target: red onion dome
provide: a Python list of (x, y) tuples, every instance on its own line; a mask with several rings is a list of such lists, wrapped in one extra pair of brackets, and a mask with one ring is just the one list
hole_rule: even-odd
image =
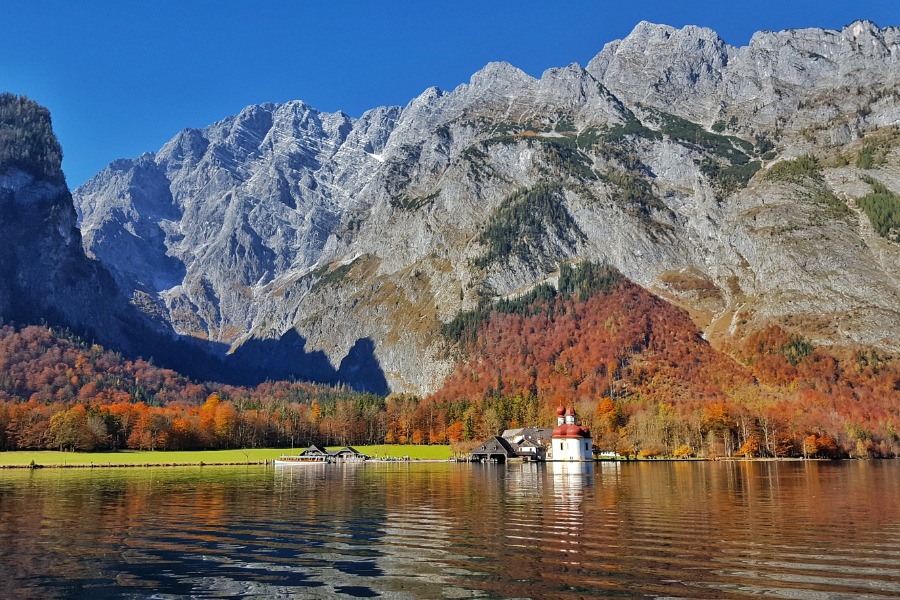
[(565, 408), (561, 405), (557, 408), (556, 412), (557, 416), (563, 416), (565, 412)]
[(571, 406), (569, 406), (566, 410), (565, 415), (568, 416), (575, 416), (575, 412), (573, 407)]
[(550, 436), (557, 439), (562, 438), (572, 439), (579, 438), (591, 438), (590, 430), (580, 425), (568, 424), (563, 424), (554, 428)]

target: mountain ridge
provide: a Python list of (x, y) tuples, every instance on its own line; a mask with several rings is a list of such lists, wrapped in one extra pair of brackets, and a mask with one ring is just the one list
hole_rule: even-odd
[[(631, 279), (688, 309), (716, 344), (774, 322), (803, 332), (818, 343), (860, 344), (900, 352), (900, 283), (891, 267), (900, 257), (895, 244), (875, 236), (854, 201), (870, 191), (859, 175), (871, 175), (895, 191), (900, 188), (895, 146), (900, 103), (894, 84), (900, 80), (900, 30), (858, 21), (842, 29), (759, 32), (746, 47), (729, 47), (712, 30), (639, 24), (628, 38), (608, 43), (588, 65), (548, 69), (537, 79), (506, 63), (490, 63), (451, 92), (429, 88), (404, 107), (375, 107), (356, 120), (341, 113), (321, 113), (299, 101), (249, 107), (206, 128), (181, 131), (156, 154), (113, 164), (74, 192), (87, 250), (109, 268), (130, 301), (174, 332), (227, 347), (236, 360), (257, 360), (244, 344), (299, 335), (306, 350), (323, 353), (334, 370), (365, 339), (393, 391), (434, 391), (451, 368), (438, 332), (442, 324), (486, 298), (503, 297), (553, 275), (561, 261), (608, 261)], [(767, 177), (772, 167), (812, 153), (820, 155), (821, 173), (798, 182)], [(869, 143), (886, 146), (882, 163), (866, 170), (849, 163)], [(518, 255), (486, 259), (486, 247), (517, 240)], [(547, 182), (559, 187), (551, 203), (532, 192)]]

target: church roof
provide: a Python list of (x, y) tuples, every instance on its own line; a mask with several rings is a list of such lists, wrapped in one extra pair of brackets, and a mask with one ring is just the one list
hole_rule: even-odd
[(580, 425), (568, 424), (562, 424), (553, 429), (552, 436), (553, 439), (568, 439), (579, 438), (590, 439), (591, 435), (590, 430)]

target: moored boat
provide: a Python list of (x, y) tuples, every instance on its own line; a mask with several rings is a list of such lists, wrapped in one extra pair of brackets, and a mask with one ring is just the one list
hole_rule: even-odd
[(312, 445), (297, 455), (283, 455), (274, 461), (275, 466), (307, 465), (314, 464), (345, 463), (357, 463), (366, 461), (369, 458), (352, 447), (346, 446), (338, 450), (329, 451), (319, 446)]
[(323, 465), (332, 462), (327, 455), (309, 455), (305, 456), (301, 455), (282, 455), (282, 456), (274, 460), (274, 466), (317, 465), (315, 464)]

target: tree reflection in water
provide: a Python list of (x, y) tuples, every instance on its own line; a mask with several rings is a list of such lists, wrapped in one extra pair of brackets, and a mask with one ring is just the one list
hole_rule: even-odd
[(398, 598), (481, 597), (578, 598), (590, 595), (660, 595), (699, 598), (770, 596), (900, 595), (899, 519), (900, 465), (895, 461), (708, 463), (650, 461), (637, 463), (560, 464), (415, 464), (320, 465), (286, 469), (226, 468), (0, 471), (0, 596), (20, 598), (149, 596), (330, 598), (383, 596)]

